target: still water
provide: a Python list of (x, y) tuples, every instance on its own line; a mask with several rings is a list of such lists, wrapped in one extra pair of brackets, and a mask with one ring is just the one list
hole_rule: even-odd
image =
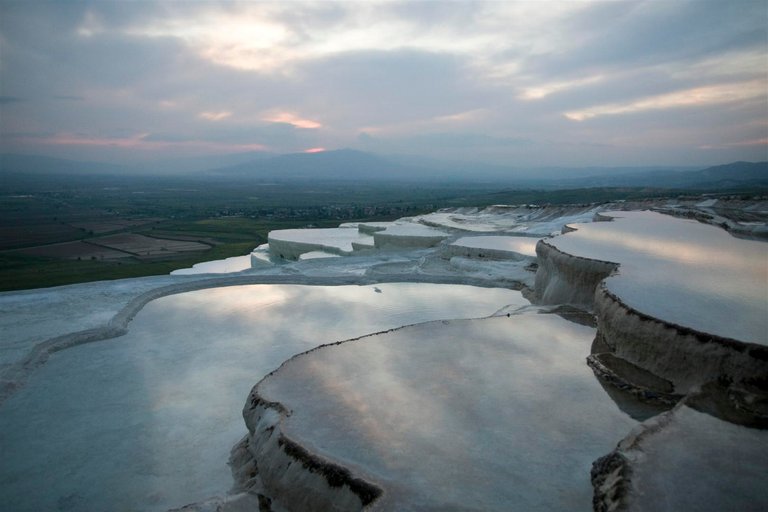
[(549, 242), (568, 254), (619, 263), (619, 272), (606, 280), (606, 286), (627, 304), (645, 314), (704, 332), (768, 346), (768, 243), (735, 238), (723, 229), (688, 219), (681, 219), (653, 212), (639, 212), (612, 212), (603, 214), (613, 217), (614, 221), (575, 225), (577, 231), (553, 238)]
[(151, 302), (135, 317), (126, 336), (72, 348), (55, 354), (0, 410), (0, 502), (5, 510), (24, 511), (57, 510), (164, 510), (226, 493), (232, 483), (227, 461), (230, 449), (246, 432), (240, 411), (252, 386), (289, 357), (318, 345), (427, 320), (488, 316), (508, 304), (527, 305), (519, 292), (466, 286), (398, 283), (372, 286), (317, 287), (293, 285), (253, 285), (202, 290), (166, 297)]
[(424, 324), (316, 350), (293, 359), (258, 385), (260, 394), (267, 400), (280, 402), (293, 412), (282, 425), (289, 437), (384, 488), (382, 510), (399, 511), (542, 511), (591, 510), (592, 490), (590, 471), (593, 461), (607, 453), (637, 424), (605, 391), (584, 361), (596, 331), (549, 314), (527, 314)]

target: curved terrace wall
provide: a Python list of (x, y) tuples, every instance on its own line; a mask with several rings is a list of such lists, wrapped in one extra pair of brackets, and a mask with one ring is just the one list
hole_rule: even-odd
[[(671, 410), (649, 419), (622, 439), (612, 452), (594, 462), (591, 477), (594, 490), (593, 509), (597, 512), (620, 511), (677, 510), (695, 510), (705, 512), (717, 512), (727, 510), (765, 510), (768, 505), (768, 492), (764, 483), (765, 463), (768, 452), (768, 430), (735, 424), (697, 410), (696, 399), (710, 400), (712, 389), (707, 389), (704, 394), (685, 399)], [(660, 493), (665, 494), (665, 500), (659, 500)]]
[(373, 234), (375, 248), (379, 249), (426, 248), (434, 247), (447, 238), (447, 235), (413, 235), (398, 233), (388, 233), (384, 231), (378, 231)]
[(283, 433), (282, 422), (290, 413), (280, 403), (263, 400), (254, 387), (242, 412), (249, 434), (235, 447), (231, 461), (237, 489), (267, 495), (271, 502), (288, 511), (317, 512), (353, 512), (360, 511), (383, 494), (380, 488), (364, 480), (353, 476), (348, 469), (327, 461), (315, 454), (311, 453)]
[(511, 260), (515, 261), (532, 260), (533, 258), (516, 252), (498, 249), (477, 247), (471, 247), (448, 244), (441, 248), (441, 256), (446, 259), (456, 256), (477, 259), (485, 258), (499, 260)]
[[(629, 306), (618, 294), (610, 290), (604, 280), (619, 270), (620, 264), (570, 254), (543, 239), (537, 245), (538, 265), (534, 294), (535, 301), (540, 304), (572, 304), (594, 311), (598, 325), (598, 338), (614, 355), (673, 383), (676, 393), (685, 394), (705, 383), (723, 378), (736, 382), (753, 382), (764, 388), (768, 378), (768, 346), (712, 334), (656, 317)], [(570, 232), (575, 230), (569, 226), (564, 232)]]
[(283, 259), (296, 260), (304, 253), (315, 251), (323, 251), (335, 254), (344, 254), (340, 249), (326, 244), (289, 240), (285, 240), (269, 237), (268, 240), (270, 253)]
[(540, 240), (537, 244), (536, 249), (538, 260), (538, 267), (535, 280), (535, 302), (546, 305), (559, 304), (569, 304), (581, 306), (589, 309), (593, 308), (595, 290), (600, 283), (618, 268), (618, 264), (610, 262), (590, 259), (571, 255), (561, 251), (544, 240)]
[(676, 391), (684, 393), (707, 382), (723, 377), (734, 381), (755, 380), (768, 380), (768, 347), (739, 341), (701, 332), (651, 317), (632, 308), (602, 284), (595, 289), (594, 306), (598, 324), (598, 335), (612, 350), (616, 355), (674, 383)]

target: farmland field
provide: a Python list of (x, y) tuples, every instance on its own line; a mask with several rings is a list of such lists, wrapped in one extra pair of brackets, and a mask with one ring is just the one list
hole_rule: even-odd
[(101, 234), (116, 231), (118, 231), (139, 226), (162, 220), (157, 218), (150, 218), (146, 219), (117, 219), (109, 221), (101, 221), (87, 222), (71, 223), (71, 226), (95, 234)]
[(124, 233), (109, 236), (89, 239), (89, 243), (111, 249), (118, 250), (138, 257), (149, 256), (157, 256), (158, 254), (197, 251), (204, 251), (210, 248), (210, 245), (194, 241), (188, 241), (167, 239), (150, 237), (145, 235), (132, 233)]
[(76, 239), (85, 236), (84, 231), (65, 224), (58, 223), (36, 224), (24, 224), (16, 222), (12, 225), (0, 225), (0, 250), (33, 245), (51, 243)]
[(81, 260), (97, 260), (126, 258), (131, 256), (130, 254), (120, 251), (82, 241), (74, 241), (40, 246), (17, 250), (11, 252), (21, 255), (26, 255), (47, 258), (55, 258)]

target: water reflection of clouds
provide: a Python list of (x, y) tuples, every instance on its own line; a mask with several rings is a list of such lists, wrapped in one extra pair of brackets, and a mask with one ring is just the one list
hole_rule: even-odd
[(575, 225), (579, 230), (549, 241), (568, 254), (620, 263), (619, 273), (607, 280), (607, 286), (628, 304), (649, 315), (723, 336), (759, 343), (768, 343), (768, 273), (768, 244), (734, 238), (724, 230), (694, 221), (675, 218), (652, 212), (615, 212), (616, 221)]
[[(239, 401), (259, 378), (295, 353), (317, 345), (357, 336), (400, 325), (399, 320), (409, 323), (441, 316), (460, 316), (464, 313), (486, 316), (497, 304), (521, 301), (515, 293), (503, 290), (484, 290), (485, 296), (481, 298), (476, 288), (432, 285), (395, 285), (378, 285), (384, 293), (374, 293), (371, 287), (346, 286), (332, 287), (309, 287), (289, 285), (261, 285), (230, 287), (188, 293), (160, 299), (156, 311), (148, 311), (139, 334), (155, 337), (157, 345), (149, 348), (139, 367), (153, 382), (154, 395), (167, 403), (166, 397), (181, 397), (183, 390), (198, 387), (201, 381), (207, 382), (208, 395), (213, 402), (218, 396), (234, 394)], [(187, 340), (171, 351), (162, 346), (167, 340), (174, 341), (179, 338)], [(232, 387), (237, 377), (243, 379), (239, 391)], [(472, 308), (466, 304), (470, 295), (477, 302)], [(253, 360), (254, 367), (251, 372), (243, 362)]]
[[(54, 510), (59, 497), (78, 494), (82, 510), (109, 510), (117, 503), (136, 510), (163, 510), (226, 492), (232, 481), (226, 462), (229, 450), (245, 432), (240, 411), (251, 387), (285, 360), (320, 343), (345, 339), (424, 320), (489, 315), (506, 304), (526, 304), (519, 292), (464, 286), (396, 283), (377, 285), (383, 293), (376, 293), (373, 286), (320, 287), (284, 285), (254, 285), (210, 289), (164, 297), (148, 304), (129, 325), (129, 333), (119, 338), (76, 347), (55, 354), (30, 383), (4, 404), (0, 434), (3, 456), (0, 472), (1, 491), (14, 510)], [(45, 432), (55, 423), (59, 442), (46, 444), (44, 436), (30, 436), (28, 432)], [(23, 467), (25, 478), (17, 478)]]
[[(591, 496), (588, 478), (574, 479), (574, 474), (587, 475), (592, 461), (610, 449), (612, 444), (634, 423), (607, 397), (584, 362), (595, 330), (548, 315), (522, 315), (513, 317), (421, 325), (318, 350), (293, 360), (259, 386), (266, 398), (281, 401), (294, 412), (287, 422), (288, 432), (326, 454), (384, 479), (410, 502), (421, 502), (437, 496), (454, 505), (470, 502), (482, 509), (503, 509), (514, 496), (525, 510), (543, 501), (556, 508), (559, 499), (566, 494), (588, 508)], [(467, 480), (468, 467), (476, 475)]]

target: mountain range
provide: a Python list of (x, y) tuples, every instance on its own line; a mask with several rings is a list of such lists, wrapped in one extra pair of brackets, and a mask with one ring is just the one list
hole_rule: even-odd
[(321, 180), (455, 182), (495, 182), (521, 187), (568, 188), (607, 187), (642, 187), (667, 188), (724, 189), (751, 186), (768, 187), (768, 162), (737, 162), (705, 168), (685, 167), (584, 167), (565, 168), (555, 167), (520, 168), (469, 162), (448, 162), (404, 155), (386, 156), (349, 149), (313, 153), (298, 153), (281, 155), (248, 153), (218, 157), (211, 156), (194, 159), (179, 159), (140, 166), (108, 163), (74, 161), (43, 156), (0, 154), (0, 173), (76, 175), (181, 175), (189, 177), (258, 181), (291, 180)]

